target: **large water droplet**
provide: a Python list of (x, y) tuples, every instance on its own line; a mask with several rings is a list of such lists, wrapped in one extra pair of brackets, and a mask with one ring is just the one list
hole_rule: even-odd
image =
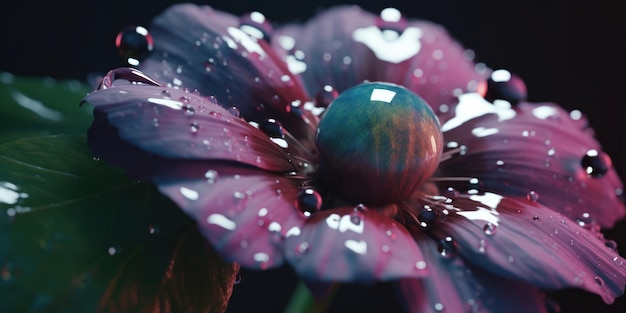
[(538, 193), (534, 191), (530, 191), (527, 195), (527, 197), (526, 197), (529, 201), (536, 202), (537, 202), (539, 198), (539, 194)]
[(439, 241), (438, 246), (438, 250), (441, 256), (445, 258), (451, 258), (455, 256), (456, 254), (456, 242), (451, 236), (447, 236)]
[(483, 228), (483, 230), (485, 234), (490, 236), (495, 234), (497, 226), (496, 225), (491, 223), (487, 223)]
[(299, 192), (297, 198), (296, 203), (296, 207), (307, 215), (316, 212), (321, 208), (322, 202), (322, 197), (318, 192), (313, 189), (304, 189)]
[(515, 105), (520, 102), (526, 100), (527, 92), (526, 86), (522, 79), (506, 70), (500, 69), (492, 72), (492, 73), (487, 82), (487, 90), (484, 98), (492, 103), (496, 100), (504, 100), (508, 102), (512, 105)]
[(250, 13), (244, 14), (240, 19), (240, 29), (245, 32), (249, 35), (257, 39), (261, 39), (269, 42), (273, 31), (272, 26), (262, 13), (254, 11)]
[(141, 26), (130, 26), (118, 33), (115, 39), (115, 44), (120, 54), (129, 65), (136, 66), (141, 61), (148, 57), (153, 50), (154, 46), (153, 38), (149, 33), (147, 29)]
[(285, 132), (283, 127), (281, 123), (274, 119), (267, 119), (265, 120), (259, 124), (259, 129), (261, 130), (270, 137), (273, 138), (279, 138), (284, 139), (285, 135)]
[(338, 93), (336, 89), (329, 85), (325, 85), (321, 91), (317, 93), (317, 94), (315, 98), (315, 105), (319, 107), (328, 107), (332, 102), (332, 101), (338, 97)]
[[(382, 10), (376, 20), (376, 25), (383, 33), (385, 37), (389, 40), (397, 39), (401, 33), (405, 30), (407, 26), (407, 22), (398, 9), (389, 7)], [(396, 33), (394, 36), (392, 32)]]
[(595, 178), (599, 178), (605, 175), (609, 170), (611, 165), (611, 161), (609, 157), (605, 154), (601, 152), (594, 149), (590, 149), (583, 157), (581, 161), (581, 165), (588, 175)]
[(436, 221), (437, 215), (435, 211), (430, 207), (428, 205), (424, 205), (422, 209), (420, 211), (417, 216), (419, 224), (421, 227), (426, 228), (430, 226)]

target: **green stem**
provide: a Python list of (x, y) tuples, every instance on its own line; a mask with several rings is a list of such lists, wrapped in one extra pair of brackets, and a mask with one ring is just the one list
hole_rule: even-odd
[(300, 281), (295, 290), (284, 312), (285, 313), (322, 313), (326, 312), (329, 305), (336, 293), (338, 288), (338, 284), (334, 284), (330, 291), (328, 293), (323, 299), (316, 301), (312, 294), (304, 282)]

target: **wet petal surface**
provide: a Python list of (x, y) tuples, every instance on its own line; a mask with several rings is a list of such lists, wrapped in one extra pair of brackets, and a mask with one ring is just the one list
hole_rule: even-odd
[[(408, 312), (427, 312), (431, 313), (440, 312), (515, 312), (519, 313), (532, 312), (545, 312), (545, 306), (543, 302), (543, 295), (533, 286), (503, 278), (473, 267), (460, 258), (444, 259), (439, 254), (439, 249), (436, 242), (426, 237), (421, 237), (416, 239), (425, 254), (430, 271), (429, 276), (419, 279), (403, 279), (398, 284), (398, 290), (402, 296), (401, 300), (406, 307)], [(520, 297), (521, 293), (525, 297)]]
[(169, 173), (154, 179), (160, 191), (168, 196), (198, 223), (200, 231), (227, 260), (237, 262), (249, 268), (266, 269), (281, 265), (283, 261), (284, 240), (294, 232), (298, 232), (305, 219), (303, 215), (293, 207), (298, 191), (294, 181), (257, 170), (223, 166), (216, 170), (212, 167), (197, 168), (200, 177), (185, 180), (172, 178), (180, 169), (174, 169)]
[(276, 30), (272, 44), (287, 63), (291, 71), (300, 74), (309, 94), (316, 95), (324, 85), (329, 85), (341, 91), (364, 81), (384, 81), (403, 85), (420, 95), (437, 111), (441, 105), (446, 105), (445, 111), (456, 102), (456, 96), (464, 92), (475, 91), (485, 80), (484, 73), (477, 72), (471, 57), (471, 53), (465, 51), (441, 26), (421, 20), (404, 20), (395, 9), (386, 10), (388, 16), (376, 16), (356, 6), (340, 6), (323, 12), (303, 25), (289, 25)]
[(150, 32), (154, 39), (154, 50), (150, 58), (143, 61), (139, 66), (142, 71), (169, 86), (197, 90), (202, 96), (213, 96), (226, 108), (235, 107), (245, 119), (259, 122), (268, 118), (279, 119), (288, 130), (298, 138), (312, 140), (318, 117), (303, 108), (308, 97), (286, 65), (273, 51), (266, 39), (255, 37), (259, 29), (250, 24), (250, 18), (245, 16), (241, 18), (203, 6), (188, 4), (180, 4), (171, 7), (155, 19), (150, 28)]
[(406, 229), (393, 220), (383, 216), (374, 210), (361, 207), (344, 207), (316, 213), (309, 218), (298, 233), (286, 238), (286, 259), (303, 278), (308, 279), (326, 281), (347, 281), (370, 282), (377, 280), (389, 280), (404, 277), (423, 277), (428, 271), (424, 257)]
[[(511, 196), (532, 197), (542, 204), (575, 220), (587, 214), (600, 226), (609, 227), (626, 215), (623, 200), (623, 187), (608, 157), (601, 150), (590, 129), (586, 128), (586, 121), (575, 111), (570, 114), (554, 104), (545, 103), (539, 104), (521, 103), (515, 108), (490, 104), (476, 94), (463, 95), (456, 111), (456, 116), (442, 125), (447, 148), (444, 148), (444, 159), (436, 175), (441, 177), (443, 189), (451, 186), (467, 190), (467, 180), (477, 178), (476, 188)], [(452, 179), (465, 177), (463, 185), (455, 184)]]
[(293, 167), (283, 150), (271, 141), (268, 136), (242, 119), (233, 115), (209, 99), (182, 90), (145, 84), (122, 84), (96, 91), (84, 99), (95, 107), (95, 120), (89, 131), (89, 144), (96, 155), (114, 163), (138, 162), (125, 153), (132, 148), (119, 150), (120, 146), (112, 142), (117, 137), (149, 154), (164, 158), (192, 160), (222, 160), (236, 162), (272, 171), (291, 171)]
[(490, 193), (471, 195), (462, 195), (436, 205), (439, 210), (447, 212), (444, 219), (433, 228), (433, 234), (439, 238), (449, 237), (454, 238), (458, 255), (490, 272), (515, 279), (521, 280), (547, 290), (567, 288), (581, 288), (600, 295), (606, 303), (612, 303), (615, 297), (622, 295), (626, 284), (626, 261), (613, 250), (605, 245), (605, 241), (600, 233), (590, 231), (560, 213), (552, 211), (538, 203), (524, 199), (507, 198)]

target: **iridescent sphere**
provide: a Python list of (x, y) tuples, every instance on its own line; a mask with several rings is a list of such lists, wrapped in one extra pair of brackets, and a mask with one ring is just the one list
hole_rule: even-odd
[(350, 202), (371, 205), (380, 205), (405, 200), (427, 179), (434, 173), (440, 161), (443, 145), (443, 139), (438, 119), (429, 106), (421, 97), (401, 86), (389, 83), (373, 82), (355, 86), (343, 92), (330, 104), (319, 124), (317, 131), (316, 141), (320, 154), (320, 170), (322, 182), (330, 189)]

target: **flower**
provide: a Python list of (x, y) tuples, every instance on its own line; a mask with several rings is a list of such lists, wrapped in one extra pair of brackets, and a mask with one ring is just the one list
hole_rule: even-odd
[(598, 294), (608, 304), (622, 294), (626, 280), (626, 267), (613, 242), (605, 239), (599, 229), (610, 227), (624, 216), (623, 187), (580, 112), (567, 112), (553, 103), (526, 103), (524, 82), (506, 70), (493, 70), (472, 61), (471, 55), (438, 26), (428, 22), (405, 19), (396, 9), (385, 9), (378, 17), (355, 6), (337, 7), (322, 13), (303, 25), (288, 25), (276, 29), (257, 11), (239, 18), (207, 7), (184, 4), (171, 7), (155, 20), (149, 35), (143, 31), (153, 50), (147, 59), (132, 58), (138, 68), (118, 68), (106, 74), (99, 88), (84, 99), (94, 106), (94, 120), (89, 132), (89, 146), (96, 156), (154, 184), (197, 222), (200, 231), (226, 259), (250, 268), (267, 269), (288, 262), (305, 281), (352, 282), (395, 281), (408, 311), (500, 311), (503, 306), (524, 312), (544, 311), (543, 291), (577, 287)]

